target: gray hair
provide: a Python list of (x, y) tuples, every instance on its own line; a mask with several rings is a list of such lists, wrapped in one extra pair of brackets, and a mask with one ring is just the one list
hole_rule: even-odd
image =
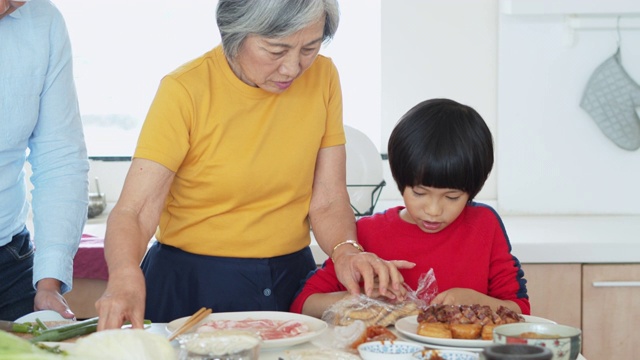
[(316, 22), (325, 13), (325, 23), (323, 35), (323, 42), (328, 42), (335, 35), (339, 21), (339, 9), (337, 0), (219, 0), (217, 7), (217, 23), (221, 36), (223, 50), (228, 58), (234, 59), (246, 37), (251, 34), (271, 38), (286, 37)]

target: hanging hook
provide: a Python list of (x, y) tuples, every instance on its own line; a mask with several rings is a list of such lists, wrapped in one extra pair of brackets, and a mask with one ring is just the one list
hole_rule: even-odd
[(617, 38), (617, 46), (619, 52), (621, 45), (621, 41), (620, 22), (621, 16), (620, 14), (617, 18), (616, 24)]

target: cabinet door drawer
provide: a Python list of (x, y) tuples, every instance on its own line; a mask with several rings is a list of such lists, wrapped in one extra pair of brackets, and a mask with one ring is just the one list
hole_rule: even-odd
[(522, 266), (527, 283), (527, 288), (530, 299), (532, 315), (546, 318), (561, 324), (568, 325), (581, 328), (581, 264), (523, 264)]
[(588, 359), (631, 359), (637, 357), (637, 347), (640, 342), (640, 332), (637, 327), (640, 322), (640, 264), (594, 265), (583, 265), (583, 354)]

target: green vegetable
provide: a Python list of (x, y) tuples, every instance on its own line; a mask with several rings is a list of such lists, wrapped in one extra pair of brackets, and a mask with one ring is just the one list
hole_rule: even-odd
[(50, 353), (64, 355), (68, 355), (67, 351), (61, 349), (59, 345), (51, 346), (46, 345), (43, 343), (36, 343), (35, 346)]
[(28, 323), (13, 323), (11, 331), (13, 332), (20, 333), (32, 333), (33, 331), (34, 326), (30, 323), (26, 322)]
[[(84, 335), (96, 332), (98, 321), (98, 317), (94, 317), (83, 321), (80, 321), (52, 328), (48, 328), (43, 323), (39, 325), (42, 322), (37, 319), (35, 320), (39, 323), (31, 327), (28, 331), (22, 331), (25, 332), (30, 333), (35, 336), (29, 340), (31, 343), (35, 343), (47, 341), (50, 342), (57, 342)], [(151, 324), (151, 320), (144, 320), (144, 324), (147, 325)]]
[(98, 316), (87, 320), (77, 322), (70, 324), (57, 327), (40, 331), (38, 335), (29, 340), (33, 343), (44, 341), (49, 341), (56, 342), (92, 333), (97, 330)]
[(4, 331), (0, 331), (0, 359), (8, 359), (12, 358), (12, 355), (21, 354), (41, 354), (45, 353), (45, 352), (26, 340), (10, 333)]
[(48, 328), (47, 325), (38, 318), (36, 318), (36, 323), (39, 325), (40, 329), (45, 330), (49, 329)]

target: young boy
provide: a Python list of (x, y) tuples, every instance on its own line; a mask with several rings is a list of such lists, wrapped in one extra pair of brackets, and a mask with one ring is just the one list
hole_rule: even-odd
[[(472, 108), (447, 99), (433, 99), (419, 103), (402, 117), (391, 134), (388, 146), (389, 163), (393, 177), (403, 198), (405, 204), (358, 220), (357, 225), (358, 240), (365, 250), (377, 254), (380, 258), (397, 263), (406, 284), (415, 290), (421, 275), (433, 269), (439, 292), (431, 304), (474, 304), (489, 305), (494, 310), (502, 305), (518, 313), (530, 314), (530, 307), (523, 272), (517, 258), (510, 253), (511, 246), (499, 215), (487, 205), (471, 202), (483, 186), (492, 168), (494, 159), (492, 136), (482, 117)], [(290, 311), (320, 317), (329, 306), (347, 296), (347, 291), (336, 278), (333, 261), (329, 259), (308, 278), (292, 304)], [(411, 268), (407, 263), (395, 260), (405, 260), (416, 264)]]

